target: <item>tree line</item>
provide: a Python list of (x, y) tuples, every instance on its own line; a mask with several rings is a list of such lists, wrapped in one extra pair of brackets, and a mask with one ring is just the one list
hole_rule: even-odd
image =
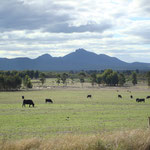
[(20, 71), (12, 70), (14, 71), (0, 71), (0, 75), (13, 76), (17, 75), (21, 77), (21, 78), (25, 78), (26, 75), (28, 75), (31, 79), (36, 78), (34, 79), (38, 79), (41, 73), (40, 71), (36, 70), (37, 71), (32, 70), (28, 70)]
[(32, 88), (32, 84), (31, 79), (35, 78), (36, 79), (43, 78), (43, 73), (37, 70), (38, 71), (31, 70), (28, 70), (24, 71), (0, 71), (0, 90), (18, 90), (23, 86), (27, 88)]
[[(100, 86), (102, 83), (102, 85), (113, 86), (123, 86), (126, 82), (126, 78), (124, 74), (123, 73), (119, 73), (115, 71), (112, 70), (112, 69), (108, 69), (103, 72), (101, 73), (92, 73), (89, 75), (90, 81), (92, 85), (93, 86), (97, 84)], [(80, 74), (79, 72), (80, 80), (80, 81), (83, 87), (84, 80), (86, 76), (87, 75), (83, 72), (81, 72)]]
[(22, 80), (20, 76), (18, 75), (8, 75), (0, 74), (0, 90), (17, 90), (21, 88)]
[(133, 71), (129, 70), (123, 71), (114, 71), (111, 69), (105, 69), (107, 70), (97, 71), (84, 71), (73, 73), (75, 72), (63, 73), (57, 73), (56, 79), (56, 83), (59, 85), (61, 83), (63, 83), (65, 86), (67, 83), (67, 79), (71, 79), (72, 83), (74, 80), (74, 79), (78, 79), (82, 86), (82, 88), (85, 82), (90, 82), (92, 86), (97, 85), (117, 86), (124, 86), (125, 83), (129, 81), (131, 81), (132, 84), (135, 85), (138, 83), (138, 79), (144, 81), (142, 80), (147, 80), (148, 84), (149, 87), (150, 85), (150, 71), (148, 72), (141, 72), (138, 70)]
[(23, 86), (27, 88), (32, 88), (32, 79), (38, 79), (43, 85), (45, 82), (47, 77), (48, 78), (56, 78), (56, 82), (58, 85), (58, 87), (60, 83), (63, 83), (66, 87), (67, 83), (67, 80), (70, 79), (72, 83), (74, 83), (74, 79), (78, 79), (82, 86), (82, 88), (85, 82), (90, 82), (92, 86), (98, 85), (117, 86), (124, 86), (125, 83), (130, 80), (134, 86), (135, 85), (138, 83), (138, 79), (145, 80), (147, 80), (148, 86), (150, 86), (150, 71), (146, 72), (141, 72), (137, 70), (133, 71), (129, 70), (123, 71), (115, 71), (111, 69), (106, 69), (108, 70), (96, 71), (88, 71), (72, 72), (74, 71), (66, 72), (41, 72), (37, 70), (36, 71), (32, 70), (18, 71), (0, 71), (0, 90), (18, 90)]

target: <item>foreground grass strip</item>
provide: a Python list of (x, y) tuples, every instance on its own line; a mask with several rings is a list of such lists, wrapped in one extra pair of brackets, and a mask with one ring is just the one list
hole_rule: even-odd
[(3, 140), (0, 141), (0, 150), (149, 150), (150, 146), (150, 130), (133, 130), (131, 131), (124, 131), (109, 133), (104, 133), (100, 135), (74, 135), (70, 134), (56, 137), (55, 138), (47, 139), (40, 139), (36, 138), (30, 139), (24, 139), (15, 141)]

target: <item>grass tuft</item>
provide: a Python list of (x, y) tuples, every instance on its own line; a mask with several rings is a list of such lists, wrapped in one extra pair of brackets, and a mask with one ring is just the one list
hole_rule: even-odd
[(24, 139), (15, 141), (3, 140), (0, 141), (0, 150), (149, 150), (150, 146), (150, 130), (132, 130), (130, 131), (124, 131), (109, 133), (104, 133), (100, 135), (74, 135), (70, 134), (58, 136), (54, 138), (48, 139), (40, 139), (36, 138), (30, 139)]

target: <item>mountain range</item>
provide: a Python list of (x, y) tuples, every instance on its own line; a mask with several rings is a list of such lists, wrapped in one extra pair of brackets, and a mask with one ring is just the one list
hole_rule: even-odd
[(103, 54), (98, 54), (84, 50), (85, 49), (79, 49), (63, 57), (52, 57), (51, 55), (47, 54), (42, 55), (34, 59), (31, 59), (26, 57), (22, 57), (10, 59), (6, 58), (0, 58), (0, 70), (31, 70), (50, 71), (62, 71), (77, 70), (75, 71), (84, 70), (102, 70), (106, 69), (121, 70), (133, 70), (137, 69), (142, 70), (150, 70), (150, 63), (143, 63), (139, 62), (129, 63), (122, 61), (115, 57), (111, 57), (107, 55)]

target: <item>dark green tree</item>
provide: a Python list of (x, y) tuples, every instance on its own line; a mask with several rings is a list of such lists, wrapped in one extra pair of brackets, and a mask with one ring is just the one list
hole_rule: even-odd
[(22, 82), (22, 80), (20, 76), (16, 74), (17, 75), (8, 75), (4, 74), (6, 75), (0, 75), (0, 90), (16, 90), (20, 89)]
[(80, 77), (80, 82), (83, 89), (83, 84), (85, 81), (83, 77)]
[(112, 69), (108, 69), (104, 71), (102, 75), (102, 77), (103, 83), (108, 84), (110, 84), (110, 74), (114, 72), (113, 71)]
[(74, 77), (72, 76), (69, 78), (71, 79), (71, 83), (74, 84)]
[(41, 81), (42, 85), (46, 82), (45, 74), (44, 73), (40, 73), (39, 80)]
[(118, 86), (118, 81), (119, 81), (117, 72), (113, 72), (111, 75), (111, 80), (110, 85), (116, 86), (117, 84)]
[(23, 80), (23, 85), (27, 88), (32, 88), (31, 78), (30, 78), (27, 74)]
[(61, 81), (61, 77), (60, 74), (57, 74), (57, 77), (56, 82), (58, 85), (58, 87)]
[(148, 73), (147, 71), (147, 77), (148, 85), (150, 88), (150, 70)]
[(96, 73), (92, 73), (90, 77), (91, 79), (91, 83), (93, 87), (97, 81)]
[(66, 81), (68, 77), (68, 74), (67, 73), (63, 73), (60, 77), (62, 81), (63, 84), (66, 85), (67, 85), (67, 82)]
[(106, 84), (107, 85), (112, 85), (110, 86), (114, 85), (112, 86), (118, 85), (118, 76), (117, 72), (115, 72), (111, 69), (107, 69), (107, 71), (106, 69), (102, 75), (102, 82)]
[(84, 79), (86, 76), (85, 72), (80, 72), (79, 74), (79, 78), (82, 88), (83, 86), (84, 81), (85, 83), (85, 79)]
[(36, 79), (40, 78), (39, 77), (39, 71), (37, 69), (34, 73), (35, 80)]
[(98, 85), (99, 87), (102, 82), (102, 76), (103, 75), (99, 74), (97, 76), (96, 82)]
[(4, 79), (4, 89), (6, 90), (10, 90), (11, 89), (13, 85), (12, 76), (8, 75), (10, 76), (6, 76), (5, 74)]
[(4, 88), (4, 78), (2, 74), (0, 76), (0, 90), (3, 90)]
[(11, 85), (13, 85), (13, 89), (17, 89), (16, 90), (21, 88), (22, 81), (21, 77), (17, 74), (12, 78), (14, 79), (12, 79), (14, 84)]
[(124, 85), (126, 81), (125, 77), (123, 73), (119, 74), (119, 85), (122, 86)]
[(134, 71), (132, 74), (132, 84), (135, 85), (137, 84), (137, 75)]

